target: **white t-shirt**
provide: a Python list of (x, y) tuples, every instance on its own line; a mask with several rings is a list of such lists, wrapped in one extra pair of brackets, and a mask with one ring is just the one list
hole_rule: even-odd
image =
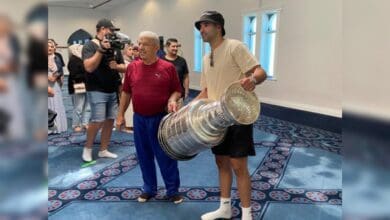
[(251, 54), (245, 45), (241, 42), (237, 40), (231, 39), (225, 39), (213, 52), (213, 60), (214, 64), (212, 68), (210, 65), (210, 54), (205, 55), (203, 58), (203, 68), (201, 76), (201, 80), (200, 84), (202, 89), (207, 88), (208, 98), (215, 101), (219, 100), (222, 95), (227, 87), (233, 83), (245, 77), (245, 73), (246, 73), (259, 64), (255, 57)]

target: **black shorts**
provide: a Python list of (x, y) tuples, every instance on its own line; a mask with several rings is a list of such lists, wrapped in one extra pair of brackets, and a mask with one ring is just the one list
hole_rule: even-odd
[(221, 155), (233, 157), (240, 157), (253, 156), (257, 153), (255, 153), (253, 138), (253, 124), (248, 125), (234, 125), (228, 128), (228, 130), (224, 140), (222, 143), (212, 148), (212, 152), (216, 155)]

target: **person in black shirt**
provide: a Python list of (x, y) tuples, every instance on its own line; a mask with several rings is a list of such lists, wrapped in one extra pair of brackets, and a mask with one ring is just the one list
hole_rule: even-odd
[(96, 26), (97, 33), (95, 38), (84, 45), (82, 51), (82, 57), (86, 74), (86, 81), (87, 99), (89, 100), (91, 108), (91, 117), (87, 132), (87, 140), (83, 150), (82, 159), (87, 162), (92, 161), (92, 147), (96, 136), (100, 128), (102, 128), (100, 150), (97, 156), (101, 157), (116, 158), (117, 155), (108, 151), (108, 147), (112, 132), (114, 120), (116, 117), (118, 105), (117, 101), (118, 99), (117, 94), (120, 83), (120, 77), (119, 72), (126, 72), (126, 67), (120, 50), (116, 50), (112, 48), (106, 36), (113, 33), (117, 29), (109, 19), (100, 19)]
[(180, 46), (177, 39), (173, 38), (169, 38), (166, 43), (167, 54), (163, 57), (163, 59), (174, 64), (175, 67), (182, 87), (182, 98), (187, 98), (189, 93), (189, 74), (188, 67), (186, 61), (183, 57), (177, 55), (178, 49)]

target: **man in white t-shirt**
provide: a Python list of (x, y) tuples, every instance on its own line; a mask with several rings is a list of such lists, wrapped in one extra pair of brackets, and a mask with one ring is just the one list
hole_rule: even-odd
[[(201, 86), (202, 90), (196, 99), (205, 98), (213, 100), (219, 100), (228, 86), (233, 82), (240, 81), (242, 87), (248, 91), (253, 91), (257, 85), (263, 82), (266, 78), (266, 73), (260, 66), (258, 62), (243, 43), (239, 41), (231, 39), (225, 39), (224, 19), (222, 15), (215, 11), (206, 11), (201, 16), (199, 20), (195, 22), (195, 27), (200, 31), (203, 41), (209, 43), (211, 48), (211, 53), (204, 56), (203, 61), (203, 68), (201, 76)], [(242, 220), (252, 220), (250, 203), (251, 197), (251, 187), (250, 176), (248, 170), (247, 157), (255, 155), (253, 139), (253, 124), (249, 125), (234, 125), (228, 128), (228, 132), (224, 141), (211, 149), (215, 156), (216, 162), (219, 172), (220, 188), (221, 192), (220, 207), (215, 211), (207, 213), (201, 216), (201, 220), (212, 220), (222, 218), (230, 219), (232, 215), (230, 194), (231, 196), (232, 170), (236, 176), (238, 189), (240, 197), (242, 209)]]

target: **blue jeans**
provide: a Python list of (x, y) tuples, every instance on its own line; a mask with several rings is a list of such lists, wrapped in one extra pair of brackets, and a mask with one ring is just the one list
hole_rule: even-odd
[(134, 112), (133, 120), (134, 126), (134, 138), (137, 155), (141, 170), (144, 183), (142, 190), (152, 196), (156, 195), (157, 191), (157, 180), (155, 162), (155, 157), (159, 166), (166, 188), (168, 197), (170, 197), (178, 194), (178, 189), (180, 185), (180, 180), (178, 166), (178, 162), (168, 157), (163, 151), (158, 141), (158, 137), (157, 136), (159, 123), (164, 116), (164, 114), (160, 114), (153, 116), (142, 116)]
[(107, 119), (115, 119), (117, 114), (118, 103), (117, 102), (117, 95), (115, 92), (111, 93), (108, 93), (93, 91), (89, 92), (87, 92), (87, 97), (90, 104), (91, 110), (91, 117), (90, 121), (93, 122), (103, 122)]
[(85, 126), (88, 125), (91, 116), (91, 112), (90, 105), (87, 99), (87, 95), (88, 94), (85, 93), (81, 94), (73, 94), (72, 97), (73, 107), (74, 105), (72, 120), (72, 128)]

